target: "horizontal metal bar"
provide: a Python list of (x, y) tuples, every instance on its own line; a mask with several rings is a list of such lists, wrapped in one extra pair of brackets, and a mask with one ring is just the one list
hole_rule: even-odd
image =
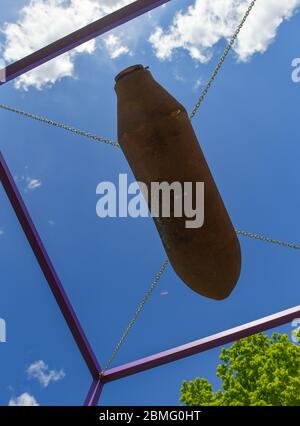
[(181, 346), (176, 347), (166, 351), (116, 367), (105, 372), (102, 379), (103, 383), (107, 383), (125, 377), (168, 363), (223, 345), (237, 340), (281, 325), (291, 321), (300, 316), (300, 305), (246, 324), (203, 338)]
[(66, 293), (65, 292), (52, 263), (44, 246), (17, 187), (0, 150), (0, 180), (13, 207), (17, 217), (23, 229), (29, 243), (53, 294), (68, 325), (86, 363), (93, 377), (98, 377), (101, 369), (73, 308)]
[(103, 387), (103, 385), (101, 381), (97, 379), (94, 379), (89, 390), (88, 394), (84, 403), (84, 406), (97, 406)]
[(69, 51), (96, 37), (117, 27), (157, 7), (170, 1), (171, 0), (138, 0), (134, 2), (74, 32), (23, 58), (7, 66), (5, 70), (0, 70), (0, 75), (5, 75), (5, 81), (0, 83), (0, 85), (12, 80), (60, 55)]

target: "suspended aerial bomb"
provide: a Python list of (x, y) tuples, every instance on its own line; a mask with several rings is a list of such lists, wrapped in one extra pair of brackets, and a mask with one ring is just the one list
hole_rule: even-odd
[[(158, 216), (154, 220), (168, 257), (176, 273), (189, 287), (199, 294), (215, 299), (224, 299), (231, 293), (240, 275), (241, 263), (240, 245), (230, 219), (198, 142), (185, 108), (154, 80), (149, 70), (138, 64), (126, 69), (117, 75), (115, 88), (118, 102), (118, 140), (137, 181), (145, 184), (151, 193), (151, 183), (156, 182), (181, 183), (192, 182), (194, 187), (197, 182), (204, 182), (204, 225), (195, 229), (186, 227), (187, 217), (183, 214), (180, 218), (171, 213), (169, 217)], [(148, 204), (151, 211), (150, 196)]]

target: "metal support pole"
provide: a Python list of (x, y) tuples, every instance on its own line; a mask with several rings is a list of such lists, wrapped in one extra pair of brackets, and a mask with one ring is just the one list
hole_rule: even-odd
[(0, 83), (0, 85), (12, 80), (60, 55), (69, 51), (96, 37), (109, 31), (157, 7), (170, 1), (171, 0), (137, 0), (122, 8), (60, 39), (12, 64), (8, 65), (5, 70), (0, 70), (0, 75), (5, 75), (5, 81)]
[(97, 406), (102, 390), (104, 385), (103, 384), (100, 380), (94, 379), (92, 383), (85, 401), (84, 406)]
[(68, 325), (84, 359), (91, 373), (94, 378), (98, 377), (99, 373), (101, 369), (73, 308), (66, 293), (65, 292), (52, 263), (44, 246), (17, 187), (0, 150), (0, 180), (12, 205), (29, 243), (53, 294)]
[[(73, 308), (64, 290), (51, 261), (30, 216), (11, 174), (0, 151), (0, 179), (33, 251), (54, 296), (67, 323), (92, 376), (93, 380), (84, 405), (89, 406), (97, 405), (104, 384), (116, 380), (217, 347), (234, 341), (287, 323), (300, 316), (300, 306), (295, 307), (228, 330), (166, 351), (113, 368), (105, 372), (103, 378), (99, 380), (99, 373), (101, 369)], [(14, 63), (7, 66), (4, 70), (0, 70), (0, 75), (6, 75), (5, 82), (0, 82), (1, 85), (18, 77), (29, 71), (90, 40), (171, 0), (138, 0), (68, 35)]]
[(284, 324), (289, 322), (296, 318), (300, 318), (300, 305), (280, 312), (234, 328), (185, 344), (160, 353), (113, 368), (104, 373), (103, 383), (107, 383), (125, 377), (184, 358), (237, 340)]

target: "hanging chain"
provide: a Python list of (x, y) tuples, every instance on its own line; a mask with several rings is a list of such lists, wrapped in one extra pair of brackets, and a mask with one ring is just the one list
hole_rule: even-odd
[[(133, 317), (115, 348), (112, 354), (108, 360), (100, 374), (100, 379), (103, 377), (104, 373), (108, 370), (133, 326), (134, 326), (139, 315), (154, 290), (157, 286), (163, 273), (167, 267), (170, 261), (165, 260), (161, 268), (157, 274), (155, 278), (147, 292), (144, 298), (138, 307)], [(281, 246), (293, 249), (300, 250), (300, 245), (295, 244), (273, 239), (269, 237), (262, 235), (256, 234), (249, 232), (236, 229), (235, 231), (237, 235), (238, 235), (254, 239)]]
[[(25, 112), (16, 108), (11, 107), (4, 104), (0, 104), (0, 108), (4, 110), (16, 113), (20, 115), (64, 130), (80, 136), (85, 137), (91, 140), (104, 143), (115, 147), (120, 148), (120, 146), (118, 143), (106, 138), (95, 135), (89, 132), (72, 127), (56, 121), (52, 120), (33, 114)], [(202, 92), (193, 110), (190, 115), (190, 119), (193, 119), (197, 112), (200, 106), (219, 72), (229, 53), (248, 17), (254, 6), (257, 0), (252, 0), (247, 10), (234, 34), (230, 40), (221, 57), (208, 82)]]
[(248, 17), (252, 10), (257, 0), (252, 0), (241, 22), (237, 28), (234, 34), (230, 40), (223, 53), (217, 65), (207, 83), (205, 87), (201, 93), (199, 98), (195, 106), (190, 115), (190, 119), (193, 119), (201, 105), (204, 99), (213, 83), (219, 72), (235, 42)]
[[(227, 57), (241, 30), (254, 6), (257, 0), (252, 0), (242, 20), (234, 34), (230, 40), (221, 57), (207, 84), (201, 94), (190, 116), (190, 121), (195, 116), (202, 102), (206, 96), (209, 90), (220, 70)], [(157, 285), (163, 272), (168, 264), (168, 260), (165, 260), (161, 268), (154, 281), (150, 287), (143, 301), (139, 306), (134, 316), (123, 335), (106, 364), (104, 368), (100, 374), (100, 378), (102, 378), (105, 371), (109, 368), (111, 364), (121, 347), (128, 334), (135, 323), (138, 316), (153, 291)]]
[[(157, 274), (153, 282), (147, 292), (144, 298), (138, 307), (133, 317), (115, 348), (112, 354), (100, 374), (100, 379), (103, 377), (104, 373), (108, 370), (133, 326), (134, 326), (139, 315), (154, 290), (157, 286), (163, 273), (167, 267), (170, 261), (165, 260), (161, 268)], [(262, 235), (236, 229), (235, 231), (237, 235), (246, 237), (285, 247), (293, 249), (300, 250), (300, 245), (295, 244), (282, 241), (278, 240)]]
[(155, 278), (137, 309), (134, 314), (134, 315), (123, 334), (120, 340), (116, 346), (110, 357), (106, 363), (100, 374), (100, 378), (102, 378), (104, 374), (109, 368), (118, 352), (129, 333), (132, 328), (136, 322), (139, 315), (159, 282), (161, 277), (168, 265), (169, 261), (165, 260)]
[(116, 147), (120, 148), (119, 144), (109, 139), (99, 136), (93, 134), (89, 132), (77, 129), (73, 127), (42, 117), (34, 114), (28, 113), (18, 109), (2, 104), (0, 104), (0, 108), (4, 110), (16, 113), (20, 115), (48, 125), (53, 126), (83, 137), (87, 138), (94, 141), (100, 142)]
[[(0, 104), (0, 108), (7, 111), (13, 112), (25, 117), (53, 126), (94, 141), (104, 143), (117, 148), (121, 148), (118, 143), (106, 138), (98, 136), (86, 131), (80, 130), (70, 126), (33, 114), (2, 104)], [(103, 369), (99, 374), (100, 378), (102, 378), (106, 370), (108, 370), (124, 342), (137, 320), (137, 319), (154, 290), (157, 286), (161, 277), (170, 262), (166, 259), (163, 263), (154, 280), (150, 286), (142, 301), (139, 305), (134, 315)], [(195, 106), (190, 115), (190, 119), (192, 120), (196, 114), (214, 81), (222, 67), (238, 36), (254, 6), (257, 0), (252, 0), (247, 10), (235, 32), (225, 49), (218, 63), (201, 94)], [(294, 249), (300, 249), (299, 245), (276, 240), (268, 237), (240, 230), (236, 230), (237, 235), (239, 235)]]
[(285, 247), (291, 248), (293, 249), (300, 250), (300, 246), (292, 243), (285, 242), (278, 240), (272, 239), (272, 238), (257, 234), (252, 233), (245, 231), (239, 230), (235, 230), (237, 234), (237, 235), (241, 235), (246, 237), (258, 240), (263, 241), (270, 243), (279, 245)]

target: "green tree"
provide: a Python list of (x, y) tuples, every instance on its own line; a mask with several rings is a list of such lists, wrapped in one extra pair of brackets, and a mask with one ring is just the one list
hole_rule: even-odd
[[(229, 349), (223, 348), (219, 358), (222, 362), (217, 369), (217, 375), (222, 381), (222, 389), (214, 392), (211, 384), (204, 378), (197, 378), (191, 381), (184, 381), (182, 385), (180, 401), (189, 406), (300, 406), (300, 346), (291, 343), (287, 335), (274, 333), (271, 338), (261, 333), (236, 341)], [(293, 334), (300, 337), (298, 333)]]

